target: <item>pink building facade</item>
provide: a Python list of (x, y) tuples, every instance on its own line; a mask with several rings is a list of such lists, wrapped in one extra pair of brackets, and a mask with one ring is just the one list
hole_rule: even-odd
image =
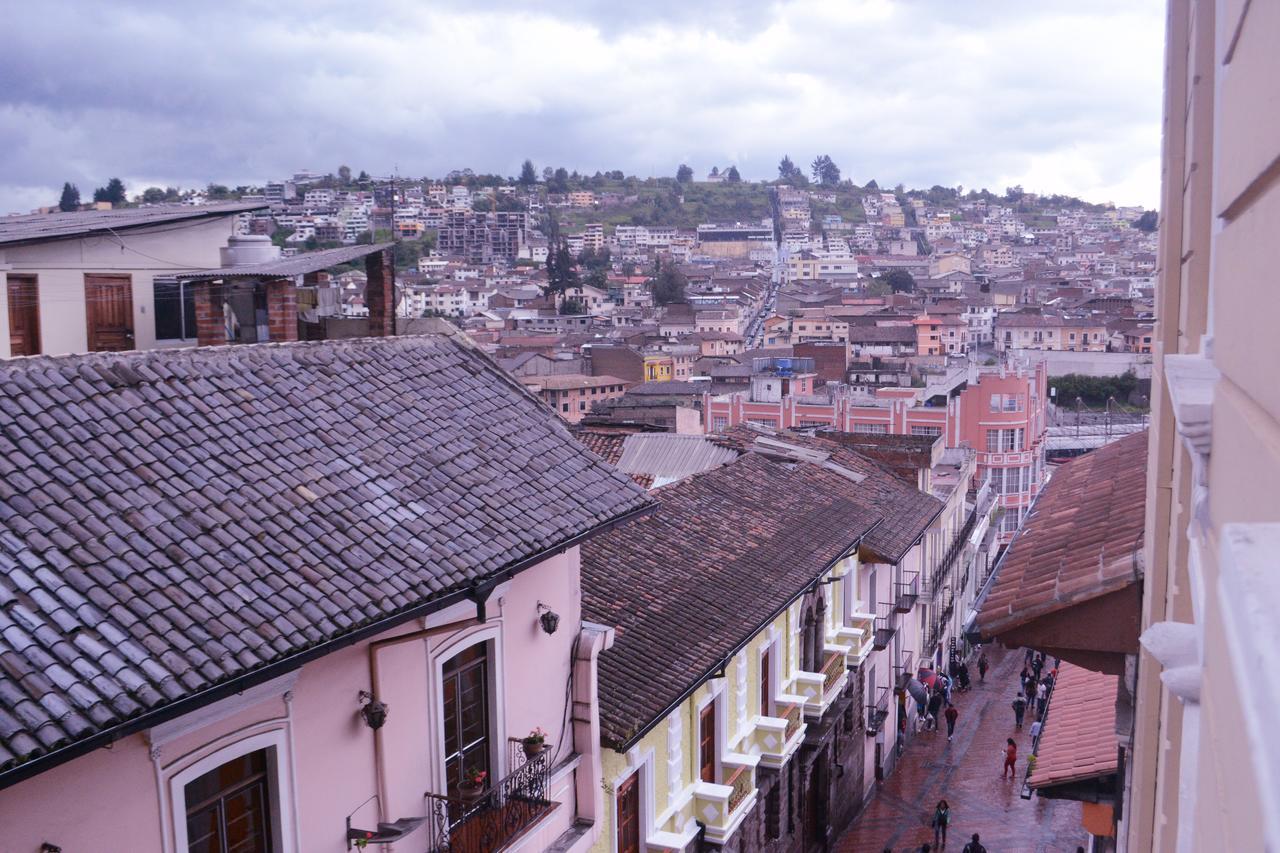
[(747, 392), (704, 398), (705, 428), (712, 434), (746, 423), (777, 429), (829, 428), (851, 433), (941, 436), (947, 448), (970, 448), (977, 453), (974, 486), (990, 475), (1002, 512), (996, 541), (1007, 544), (1041, 487), (1047, 474), (1045, 463), (1047, 369), (1044, 363), (974, 371), (967, 386), (941, 406), (920, 405), (918, 388), (877, 388), (874, 405), (866, 404), (866, 398), (837, 393), (830, 403), (812, 402), (792, 394), (775, 401), (755, 399)]
[[(569, 831), (576, 820), (594, 820), (603, 808), (595, 691), (596, 657), (612, 638), (606, 629), (581, 625), (578, 548), (541, 562), (494, 589), (485, 605), (485, 622), (476, 622), (477, 605), (467, 600), (313, 661), (291, 672), (130, 736), (0, 791), (0, 826), (4, 827), (3, 851), (39, 851), (45, 842), (69, 851), (186, 851), (196, 849), (201, 824), (189, 817), (194, 783), (209, 772), (261, 758), (261, 771), (245, 790), (264, 801), (265, 809), (240, 809), (244, 821), (263, 814), (267, 848), (282, 853), (339, 853), (347, 850), (347, 817), (355, 828), (376, 829), (379, 822), (424, 816), (429, 819), (387, 850), (430, 850), (440, 845), (448, 758), (457, 750), (446, 730), (446, 703), (455, 698), (455, 661), (465, 660), (479, 677), (464, 682), (484, 707), (487, 726), (471, 734), (469, 763), (487, 767), (497, 783), (518, 776), (527, 759), (511, 742), (538, 727), (548, 732), (549, 748), (526, 773), (544, 775), (549, 808), (513, 839), (512, 850), (541, 851)], [(360, 691), (370, 692), (389, 708), (384, 725), (375, 731), (361, 717)], [(475, 817), (453, 830), (456, 838), (482, 829), (486, 802)], [(545, 607), (561, 618), (555, 634), (547, 634), (539, 621)], [(591, 709), (590, 721), (572, 722), (568, 700)], [(588, 849), (595, 838), (588, 832), (570, 850)], [(234, 815), (235, 800), (218, 805)]]

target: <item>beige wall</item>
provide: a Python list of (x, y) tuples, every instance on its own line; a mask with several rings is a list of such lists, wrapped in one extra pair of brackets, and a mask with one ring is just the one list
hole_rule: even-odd
[[(1170, 0), (1167, 30), (1164, 163), (1159, 281), (1147, 517), (1144, 628), (1163, 622), (1190, 624), (1192, 672), (1198, 655), (1198, 696), (1159, 680), (1171, 664), (1147, 632), (1139, 661), (1136, 726), (1125, 834), (1129, 851), (1276, 850), (1263, 822), (1272, 793), (1266, 770), (1277, 762), (1270, 708), (1252, 698), (1257, 691), (1237, 630), (1245, 602), (1223, 594), (1219, 583), (1237, 577), (1223, 534), (1225, 525), (1280, 523), (1280, 385), (1275, 378), (1280, 342), (1267, 326), (1280, 309), (1280, 297), (1270, 265), (1280, 224), (1280, 57), (1273, 45), (1280, 28), (1280, 3), (1236, 0)], [(1209, 419), (1202, 422), (1185, 402), (1189, 387), (1165, 356), (1197, 353), (1212, 393)], [(1181, 439), (1201, 425), (1205, 440)]]
[[(86, 351), (87, 335), (84, 278), (86, 273), (119, 273), (132, 275), (134, 328), (136, 349), (156, 348), (154, 317), (153, 278), (185, 270), (220, 267), (219, 249), (234, 232), (235, 222), (233, 215), (215, 219), (172, 223), (145, 229), (132, 229), (121, 232), (118, 238), (110, 234), (53, 241), (0, 249), (0, 279), (4, 273), (37, 275), (38, 285), (42, 352), (51, 356)], [(7, 298), (0, 298), (0, 357), (10, 357)]]

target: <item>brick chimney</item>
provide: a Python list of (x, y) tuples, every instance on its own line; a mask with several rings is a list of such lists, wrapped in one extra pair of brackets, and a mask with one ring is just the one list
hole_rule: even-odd
[(227, 345), (225, 318), (223, 310), (223, 284), (203, 280), (203, 282), (194, 283), (194, 302), (197, 330), (197, 342), (199, 346)]
[(394, 334), (393, 258), (391, 249), (386, 249), (366, 256), (365, 265), (367, 279), (365, 297), (365, 302), (369, 312), (369, 322), (368, 335), (373, 336), (389, 336)]
[(278, 279), (264, 282), (267, 307), (269, 338), (272, 342), (298, 341), (297, 291), (293, 281), (288, 279)]

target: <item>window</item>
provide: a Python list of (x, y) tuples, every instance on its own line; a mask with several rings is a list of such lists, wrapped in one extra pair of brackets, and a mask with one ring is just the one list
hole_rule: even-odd
[(562, 411), (567, 413), (569, 410), (569, 403), (565, 402), (561, 406)]
[(713, 419), (713, 430), (716, 432), (723, 432), (727, 427), (727, 417), (723, 416), (715, 416)]
[(986, 433), (986, 451), (989, 453), (995, 453), (1000, 451), (1001, 447), (1001, 430), (995, 429), (989, 429)]
[(854, 433), (863, 434), (888, 434), (888, 426), (885, 424), (873, 424), (859, 423), (854, 425)]
[(179, 282), (171, 277), (154, 277), (153, 282), (155, 336), (157, 340), (195, 340), (197, 336), (194, 295), (195, 288), (192, 282)]
[(444, 722), (446, 778), (449, 796), (455, 796), (463, 776), (473, 770), (490, 771), (489, 688), (487, 643), (479, 643), (464, 650), (443, 665), (442, 715)]
[(617, 853), (640, 853), (639, 788), (638, 784), (639, 772), (628, 777), (618, 788), (616, 797), (617, 819)]
[(699, 759), (700, 777), (702, 781), (711, 783), (715, 782), (715, 750), (716, 740), (715, 736), (716, 722), (715, 716), (716, 704), (713, 699), (701, 710), (699, 726)]
[(269, 785), (269, 762), (266, 748), (239, 756), (198, 777), (185, 785), (187, 849), (191, 853), (266, 853), (272, 849), (270, 824), (271, 796)]
[(942, 435), (942, 428), (937, 426), (912, 426), (910, 435), (918, 436), (937, 437)]
[(761, 656), (760, 661), (760, 716), (770, 716), (772, 711), (770, 683), (770, 650), (766, 649)]

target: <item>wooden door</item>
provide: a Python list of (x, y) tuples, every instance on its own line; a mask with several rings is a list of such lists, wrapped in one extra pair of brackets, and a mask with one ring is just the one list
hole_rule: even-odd
[(617, 793), (617, 853), (640, 853), (639, 791), (638, 781), (639, 773), (634, 773), (619, 786)]
[(90, 351), (117, 351), (135, 349), (132, 304), (132, 284), (130, 275), (87, 274), (85, 278), (85, 291), (88, 334), (86, 347)]
[(7, 296), (9, 317), (10, 351), (11, 356), (38, 355), (41, 351), (39, 320), (38, 286), (36, 277), (31, 275), (19, 275), (9, 274), (7, 278)]
[(703, 782), (715, 783), (715, 746), (716, 742), (715, 733), (715, 701), (713, 700), (701, 711), (699, 730), (699, 757), (700, 777)]

